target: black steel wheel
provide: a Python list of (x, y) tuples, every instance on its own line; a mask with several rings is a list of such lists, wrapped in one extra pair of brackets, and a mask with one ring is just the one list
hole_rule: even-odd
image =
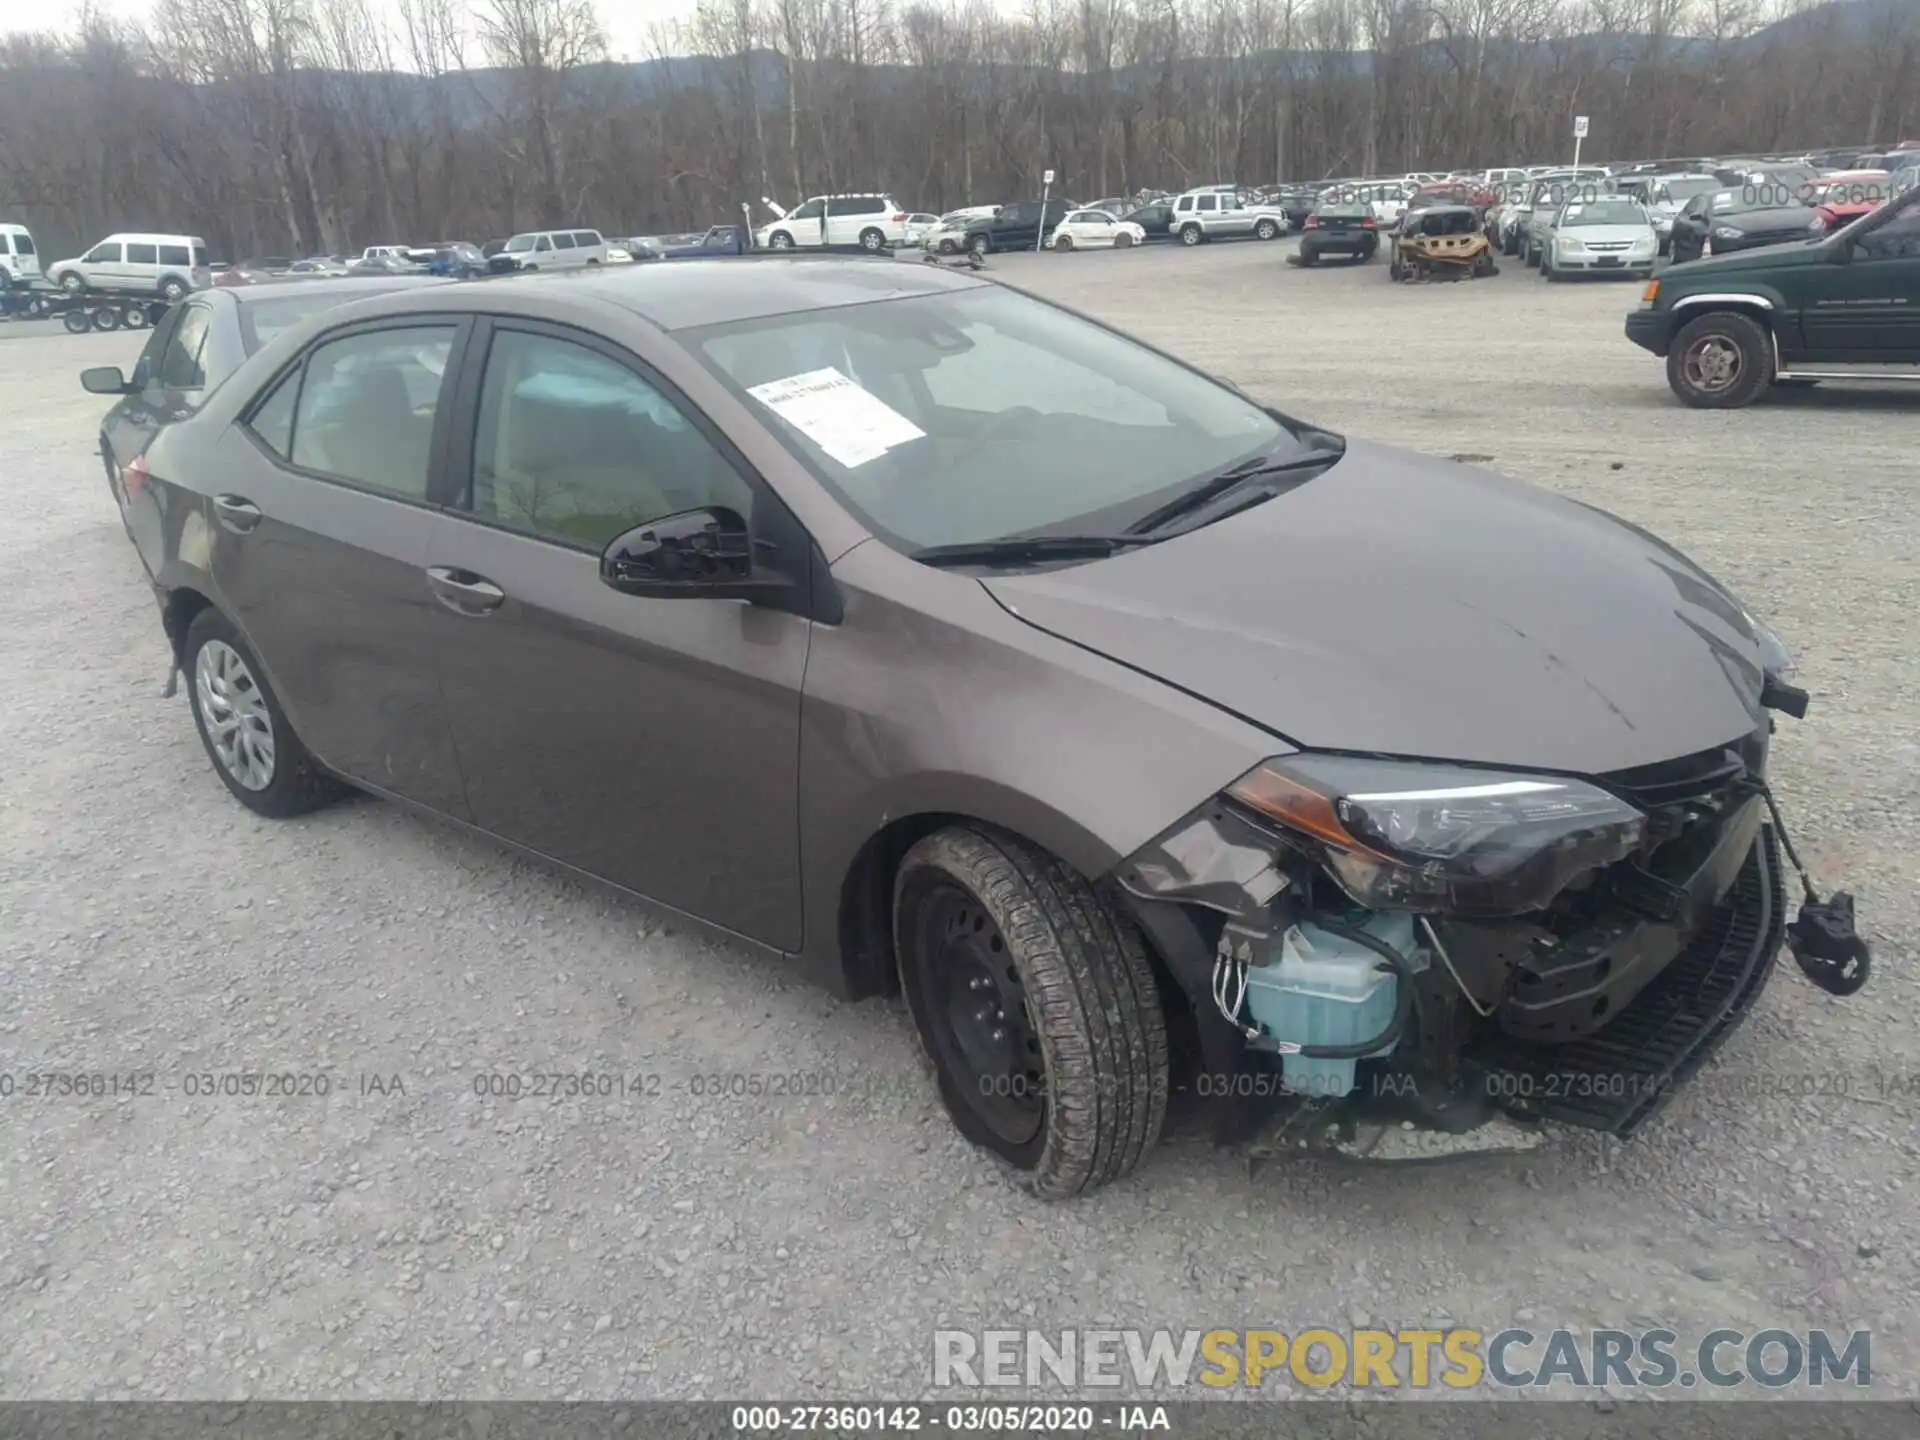
[(1046, 1199), (1068, 1198), (1129, 1173), (1157, 1140), (1164, 1117), (1169, 1082), (1167, 1040), (1158, 992), (1141, 937), (1115, 907), (1069, 866), (1011, 836), (967, 825), (940, 830), (915, 845), (900, 865), (895, 884), (895, 941), (903, 990), (949, 1114), (964, 1135), (1008, 1165), (1027, 1189)]

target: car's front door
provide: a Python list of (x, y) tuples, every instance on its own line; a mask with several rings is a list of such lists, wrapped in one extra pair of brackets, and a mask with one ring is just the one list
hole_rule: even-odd
[(1810, 357), (1832, 361), (1920, 363), (1920, 191), (1891, 213), (1850, 238), (1843, 262), (1807, 268), (1803, 275), (1802, 325)]
[(467, 813), (431, 651), (437, 609), (426, 578), (429, 535), (445, 522), (428, 486), (436, 450), (445, 445), (444, 379), (454, 368), (469, 322), (454, 317), (408, 316), (329, 335), (252, 406), (224, 442), (234, 447), (209, 501), (213, 575), (305, 744), (325, 763), (361, 781), (460, 818)]
[(801, 940), (797, 830), (797, 747), (810, 622), (797, 615), (725, 598), (637, 598), (602, 583), (598, 558), (609, 541), (642, 522), (698, 507), (737, 510), (759, 536), (790, 518), (704, 419), (634, 355), (571, 331), (499, 319), (477, 334), (462, 386), (460, 438), (449, 455), (451, 473), (468, 481), (427, 562), (441, 586), (437, 646), (441, 684), (475, 821), (506, 839), (768, 944), (795, 949)]
[(817, 198), (808, 201), (789, 214), (784, 224), (795, 245), (801, 247), (817, 246), (823, 243), (824, 229), (824, 218), (827, 202)]

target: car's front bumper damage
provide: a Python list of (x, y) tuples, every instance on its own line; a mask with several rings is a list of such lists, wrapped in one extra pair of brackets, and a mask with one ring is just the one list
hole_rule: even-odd
[[(1429, 1159), (1469, 1150), (1527, 1148), (1532, 1123), (1547, 1119), (1627, 1136), (1652, 1117), (1743, 1021), (1766, 984), (1789, 930), (1776, 815), (1764, 782), (1765, 728), (1734, 746), (1597, 781), (1644, 811), (1649, 823), (1634, 854), (1581, 876), (1548, 909), (1501, 917), (1422, 914), (1397, 918), (1410, 943), (1406, 967), (1377, 966), (1381, 983), (1408, 987), (1407, 1021), (1388, 1044), (1331, 1067), (1302, 1063), (1305, 1034), (1277, 1034), (1246, 1006), (1248, 965), (1274, 976), (1302, 973), (1294, 953), (1307, 917), (1339, 912), (1348, 924), (1372, 923), (1309, 862), (1295, 838), (1225, 797), (1191, 814), (1118, 868), (1112, 878), (1192, 1003), (1198, 1029), (1197, 1090), (1211, 1105), (1216, 1138), (1275, 1149), (1326, 1148), (1371, 1158)], [(1320, 981), (1320, 995), (1336, 1000), (1355, 991)]]

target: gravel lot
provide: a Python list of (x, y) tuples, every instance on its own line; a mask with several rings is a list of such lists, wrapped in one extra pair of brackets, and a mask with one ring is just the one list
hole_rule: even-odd
[[(1018, 1196), (946, 1123), (897, 1005), (843, 1006), (767, 965), (387, 805), (358, 800), (292, 824), (257, 821), (223, 794), (194, 735), (185, 698), (162, 699), (164, 648), (149, 593), (100, 474), (95, 435), (103, 403), (77, 387), (82, 365), (131, 362), (140, 338), (0, 325), (0, 467), (10, 491), (0, 606), (0, 1071), (154, 1072), (157, 1093), (134, 1098), (0, 1099), (0, 1396), (20, 1397), (877, 1397), (925, 1389), (934, 1327), (1471, 1325), (1872, 1327), (1875, 1392), (1920, 1395), (1920, 1035), (1914, 962), (1920, 865), (1920, 536), (1912, 483), (1920, 392), (1829, 386), (1728, 415), (1687, 412), (1620, 330), (1632, 285), (1545, 285), (1516, 265), (1473, 285), (1389, 286), (1381, 266), (1295, 271), (1278, 246), (1241, 243), (1199, 251), (995, 257), (993, 273), (1130, 327), (1291, 411), (1372, 438), (1479, 461), (1617, 511), (1693, 553), (1787, 637), (1816, 706), (1776, 744), (1777, 785), (1808, 860), (1855, 891), (1880, 967), (1856, 1001), (1828, 999), (1787, 966), (1713, 1069), (1631, 1145), (1560, 1130), (1537, 1156), (1405, 1171), (1300, 1161), (1257, 1171), (1206, 1143), (1186, 1114), (1136, 1178), (1076, 1205), (1047, 1207)], [(661, 1075), (660, 1095), (514, 1103), (477, 1096), (476, 1077), (529, 1070)], [(329, 1073), (332, 1093), (273, 1099), (188, 1095), (202, 1072)], [(834, 1095), (781, 1101), (701, 1096), (702, 1077), (742, 1072), (820, 1075)]]

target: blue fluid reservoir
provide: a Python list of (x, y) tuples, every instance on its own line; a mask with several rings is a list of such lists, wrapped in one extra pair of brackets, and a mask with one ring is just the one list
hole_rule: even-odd
[[(1303, 1045), (1349, 1045), (1378, 1034), (1390, 1023), (1397, 1004), (1398, 977), (1376, 951), (1305, 922), (1289, 927), (1270, 951), (1267, 963), (1249, 968), (1244, 1004), (1251, 1021), (1272, 1038)], [(1287, 1088), (1303, 1096), (1346, 1096), (1354, 1087), (1357, 1060), (1310, 1059), (1297, 1054), (1283, 1054), (1282, 1061)], [(1401, 912), (1373, 913), (1357, 926), (1404, 956), (1413, 970), (1425, 968), (1425, 953), (1416, 951), (1412, 916)], [(1390, 1044), (1374, 1054), (1389, 1053)]]

